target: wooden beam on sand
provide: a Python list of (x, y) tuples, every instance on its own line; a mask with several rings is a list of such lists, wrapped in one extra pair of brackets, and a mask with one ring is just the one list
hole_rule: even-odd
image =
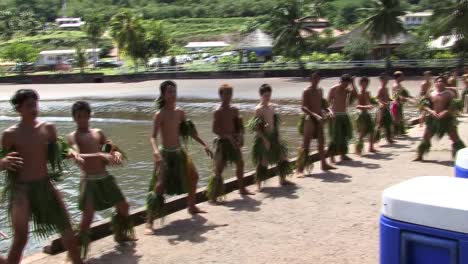
[[(112, 235), (110, 218), (109, 218), (93, 223), (89, 229), (91, 241), (93, 241)], [(166, 200), (165, 211), (169, 214), (182, 210), (187, 208), (187, 194), (179, 195)], [(42, 248), (44, 253), (54, 255), (66, 251), (59, 236), (54, 236), (49, 244)], [(130, 214), (131, 219), (135, 225), (140, 225), (145, 223), (146, 211), (146, 207), (141, 207), (131, 211)], [(236, 177), (235, 177), (225, 180), (225, 192), (228, 193), (232, 192), (238, 189), (238, 182)], [(255, 182), (255, 171), (250, 171), (244, 175), (243, 181), (245, 186), (253, 185)], [(205, 194), (207, 187), (197, 188), (196, 197), (196, 202), (199, 203), (206, 202), (207, 198)], [(276, 166), (273, 166), (268, 169), (269, 175), (268, 179), (276, 176)], [(314, 162), (320, 160), (318, 153), (311, 154), (311, 157)], [(297, 157), (289, 160), (292, 165), (296, 165)]]
[[(112, 235), (110, 218), (109, 218), (93, 223), (90, 228), (90, 235), (91, 241), (93, 241)], [(166, 207), (167, 215), (184, 209), (186, 209), (187, 204), (187, 195), (185, 194), (170, 198), (166, 202)], [(43, 247), (43, 252), (47, 254), (57, 254), (66, 251), (59, 236), (54, 236), (51, 241), (50, 244)], [(140, 225), (145, 223), (146, 211), (146, 207), (141, 207), (131, 211), (130, 216), (135, 225)], [(225, 180), (225, 192), (228, 193), (232, 192), (238, 189), (238, 183), (237, 178), (235, 177)], [(244, 175), (243, 181), (245, 186), (253, 185), (255, 182), (255, 171), (250, 171)], [(207, 202), (207, 198), (205, 194), (207, 187), (197, 188), (196, 197), (197, 203)], [(276, 176), (276, 166), (269, 167), (269, 178)], [(408, 121), (409, 126), (419, 125), (419, 118), (415, 118)], [(315, 153), (310, 156), (315, 163), (320, 160), (318, 153)], [(289, 159), (290, 164), (295, 165), (297, 160), (297, 156), (296, 158)]]

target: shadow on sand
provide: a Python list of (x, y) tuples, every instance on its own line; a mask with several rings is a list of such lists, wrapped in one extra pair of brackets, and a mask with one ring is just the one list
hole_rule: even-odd
[(265, 198), (269, 198), (273, 199), (280, 198), (294, 199), (298, 199), (300, 197), (295, 193), (298, 189), (297, 185), (293, 183), (292, 184), (283, 186), (273, 187), (263, 187), (261, 193), (265, 194)]
[(454, 167), (454, 161), (446, 161), (430, 160), (424, 160), (420, 163), (429, 163), (436, 164), (448, 167)]
[(114, 250), (98, 257), (94, 258), (90, 258), (86, 263), (94, 264), (101, 263), (118, 263), (135, 264), (139, 263), (139, 261), (142, 256), (138, 255), (135, 255), (136, 251), (135, 249), (136, 245), (137, 244), (134, 244), (130, 245), (117, 245)]
[(235, 211), (239, 212), (243, 211), (244, 212), (255, 212), (260, 211), (260, 206), (262, 202), (252, 198), (253, 197), (246, 195), (241, 196), (243, 197), (233, 200), (224, 202), (220, 205), (230, 208), (231, 211)]
[(336, 164), (340, 166), (351, 167), (355, 168), (362, 167), (368, 169), (378, 169), (382, 167), (378, 164), (370, 163), (366, 163), (361, 161), (355, 160), (351, 160), (349, 161), (343, 161)]
[(307, 178), (313, 178), (318, 179), (323, 181), (321, 182), (332, 183), (347, 183), (351, 182), (351, 180), (352, 176), (340, 173), (337, 173), (330, 171), (326, 172), (324, 172), (316, 174), (306, 175)]
[(379, 153), (366, 154), (362, 156), (363, 158), (377, 160), (392, 160), (392, 158), (391, 157), (395, 156), (394, 155), (390, 153), (386, 153), (378, 152)]
[(169, 236), (168, 240), (170, 244), (176, 244), (187, 241), (193, 243), (201, 243), (207, 240), (203, 235), (208, 232), (213, 230), (219, 227), (223, 227), (228, 226), (227, 224), (221, 225), (212, 225), (214, 224), (207, 225), (208, 220), (200, 215), (195, 215), (190, 218), (179, 220), (174, 221), (160, 229), (155, 230), (154, 235), (161, 236)]

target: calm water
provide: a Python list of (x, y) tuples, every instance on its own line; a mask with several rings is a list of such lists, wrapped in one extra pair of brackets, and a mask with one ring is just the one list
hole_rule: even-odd
[[(148, 186), (148, 181), (153, 169), (152, 152), (149, 143), (149, 137), (151, 129), (151, 119), (154, 112), (154, 104), (150, 101), (91, 101), (94, 113), (92, 122), (93, 126), (103, 129), (107, 136), (112, 139), (125, 151), (129, 158), (128, 162), (125, 166), (110, 168), (110, 172), (114, 175), (132, 207), (136, 208), (144, 205)], [(212, 111), (217, 107), (217, 102), (211, 101), (192, 101), (179, 103), (187, 112), (189, 117), (196, 122), (199, 131), (203, 139), (207, 142), (211, 142), (214, 136), (211, 132)], [(71, 132), (75, 127), (69, 115), (69, 110), (73, 101), (50, 101), (40, 103), (41, 113), (41, 120), (49, 121), (55, 123), (61, 135)], [(78, 187), (80, 171), (71, 162), (68, 167), (68, 174), (64, 181), (58, 184), (58, 188), (62, 191), (68, 208), (75, 222), (79, 222), (81, 215), (77, 208)], [(298, 105), (290, 102), (279, 105), (279, 112), (283, 114), (283, 129), (284, 136), (289, 142), (293, 151), (299, 145), (299, 138), (295, 127), (298, 111)], [(189, 152), (194, 160), (200, 175), (199, 187), (206, 185), (206, 181), (211, 172), (211, 163), (200, 146), (190, 143)], [(1, 131), (19, 121), (8, 103), (0, 103), (0, 127)], [(241, 110), (245, 120), (251, 117), (253, 108), (256, 102), (243, 101), (235, 103)], [(11, 237), (11, 233), (6, 216), (5, 205), (0, 206), (0, 229)], [(39, 250), (45, 243), (31, 236), (25, 253), (29, 254)], [(0, 251), (3, 255), (8, 251), (11, 241), (3, 239), (0, 243)], [(246, 159), (246, 171), (252, 169), (248, 148), (244, 147), (243, 151)], [(95, 221), (110, 216), (112, 209), (96, 213)], [(245, 146), (249, 146), (253, 136), (247, 133)], [(227, 170), (226, 177), (234, 176), (233, 170)], [(3, 186), (3, 173), (0, 182)]]
[[(91, 101), (94, 113), (92, 122), (94, 127), (102, 128), (107, 136), (112, 139), (125, 151), (129, 159), (128, 163), (124, 167), (109, 168), (110, 172), (114, 175), (132, 207), (133, 208), (144, 206), (148, 181), (153, 169), (152, 152), (149, 142), (149, 137), (151, 129), (151, 119), (154, 112), (154, 105), (152, 101)], [(178, 105), (185, 109), (191, 119), (195, 121), (202, 138), (207, 142), (211, 142), (214, 137), (211, 131), (212, 114), (218, 105), (216, 101), (198, 100), (185, 100)], [(293, 156), (300, 145), (301, 139), (297, 132), (296, 125), (299, 113), (299, 101), (283, 101), (279, 103), (278, 111), (282, 116), (282, 134), (290, 146), (290, 155)], [(41, 103), (41, 120), (55, 122), (60, 134), (64, 135), (74, 130), (74, 125), (69, 113), (73, 101), (50, 101)], [(79, 178), (80, 173), (76, 166), (69, 164), (68, 174), (64, 181), (58, 184), (58, 187), (64, 195), (67, 206), (75, 222), (79, 222), (81, 215), (77, 208), (77, 202)], [(200, 174), (199, 186), (204, 186), (212, 170), (211, 163), (200, 146), (190, 143), (189, 152), (195, 163)], [(8, 103), (0, 103), (0, 129), (3, 130), (18, 121), (18, 119)], [(240, 108), (245, 121), (252, 116), (256, 101), (239, 101), (234, 104)], [(246, 134), (246, 145), (243, 149), (247, 172), (253, 168), (250, 158), (249, 149), (253, 138), (252, 134)], [(11, 237), (11, 233), (5, 212), (5, 205), (0, 206), (0, 229)], [(40, 250), (44, 243), (32, 236), (25, 252), (27, 254)], [(4, 254), (8, 251), (11, 241), (3, 239), (0, 243), (0, 253)], [(95, 221), (110, 216), (112, 209), (96, 213)], [(229, 178), (234, 175), (233, 170), (229, 168), (224, 175)], [(4, 183), (1, 177), (0, 183)]]

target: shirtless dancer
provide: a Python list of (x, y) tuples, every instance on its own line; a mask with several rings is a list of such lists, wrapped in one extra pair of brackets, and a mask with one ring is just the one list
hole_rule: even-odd
[(447, 82), (445, 77), (438, 77), (435, 81), (436, 90), (431, 93), (429, 98), (425, 100), (422, 109), (428, 113), (428, 117), (426, 121), (426, 128), (424, 133), (423, 140), (418, 147), (417, 152), (417, 158), (413, 161), (422, 161), (425, 154), (429, 153), (431, 145), (431, 139), (435, 134), (438, 138), (442, 138), (447, 133), (451, 141), (453, 142), (452, 147), (453, 158), (457, 151), (465, 147), (465, 145), (459, 137), (457, 129), (457, 119), (455, 110), (452, 107), (454, 97), (453, 93), (446, 89)]
[[(426, 97), (430, 96), (430, 92), (432, 87), (432, 75), (431, 71), (425, 71), (423, 75), (424, 77), (424, 81), (421, 83), (419, 96), (421, 100), (422, 99)], [(427, 112), (423, 111), (420, 116), (420, 125), (421, 127), (424, 123), (426, 119), (426, 113)]]
[[(68, 139), (69, 144), (79, 151), (80, 155), (85, 161), (81, 168), (83, 176), (80, 185), (79, 209), (83, 212), (79, 235), (82, 249), (82, 257), (86, 258), (88, 250), (89, 234), (89, 228), (93, 220), (95, 211), (101, 211), (115, 206), (117, 213), (112, 216), (112, 227), (115, 241), (120, 243), (135, 240), (134, 236), (133, 225), (130, 220), (129, 215), (129, 205), (117, 184), (114, 177), (107, 172), (106, 165), (120, 165), (124, 155), (115, 148), (108, 140), (102, 130), (90, 127), (91, 108), (88, 102), (78, 101), (72, 105), (72, 116), (77, 125), (76, 131), (69, 134)], [(108, 146), (109, 150), (102, 149)]]
[(315, 71), (310, 78), (311, 85), (303, 91), (302, 100), (302, 105), (301, 109), (304, 114), (301, 118), (299, 129), (300, 134), (303, 136), (303, 142), (302, 147), (299, 151), (298, 156), (296, 177), (300, 178), (304, 177), (304, 170), (308, 167), (312, 167), (313, 164), (309, 157), (309, 151), (311, 140), (316, 138), (318, 141), (318, 149), (321, 162), (321, 170), (326, 171), (336, 169), (336, 168), (327, 164), (324, 147), (325, 143), (324, 128), (325, 120), (328, 118), (327, 113), (333, 115), (332, 111), (329, 107), (328, 102), (323, 97), (323, 90), (319, 87), (320, 75)]
[[(357, 97), (358, 93), (354, 84), (354, 80), (349, 74), (345, 74), (340, 78), (340, 83), (332, 87), (329, 93), (328, 100), (333, 110), (334, 116), (330, 121), (330, 127), (329, 131), (330, 135), (330, 141), (328, 151), (332, 163), (335, 163), (335, 155), (341, 155), (341, 161), (351, 160), (351, 158), (347, 156), (349, 140), (351, 140), (353, 135), (353, 130), (351, 120), (348, 114), (347, 109), (348, 105)], [(351, 89), (347, 88), (351, 85)]]
[(402, 84), (404, 80), (404, 74), (400, 71), (396, 71), (394, 74), (395, 82), (392, 90), (394, 101), (391, 107), (391, 112), (393, 117), (394, 127), (394, 135), (406, 135), (406, 127), (404, 115), (404, 106), (406, 102), (412, 98), (408, 91)]
[(248, 195), (253, 194), (245, 188), (243, 183), (244, 165), (241, 149), (243, 145), (244, 129), (242, 119), (239, 113), (239, 109), (231, 105), (233, 90), (232, 86), (223, 83), (218, 92), (221, 99), (221, 104), (214, 113), (213, 127), (212, 128), (213, 132), (217, 137), (214, 142), (215, 148), (214, 154), (215, 166), (215, 175), (208, 180), (207, 197), (213, 202), (217, 202), (219, 197), (224, 196), (224, 183), (222, 175), (223, 171), (228, 164), (235, 163), (236, 167), (236, 173), (239, 189), (239, 193), (242, 195)]
[(255, 109), (255, 115), (249, 122), (248, 126), (250, 131), (255, 133), (255, 137), (252, 149), (252, 154), (253, 162), (256, 166), (256, 175), (255, 179), (257, 184), (258, 190), (261, 191), (261, 185), (268, 177), (268, 165), (277, 165), (280, 183), (280, 185), (287, 185), (292, 183), (285, 179), (292, 171), (292, 169), (288, 161), (288, 151), (286, 143), (281, 138), (279, 129), (280, 123), (280, 117), (275, 111), (276, 105), (270, 103), (272, 92), (271, 86), (267, 84), (264, 84), (259, 88), (260, 102)]
[[(196, 206), (196, 191), (198, 179), (198, 174), (194, 165), (181, 143), (181, 138), (186, 140), (190, 137), (192, 138), (204, 147), (206, 153), (212, 158), (213, 154), (205, 142), (199, 136), (192, 121), (186, 119), (186, 113), (181, 109), (176, 107), (177, 87), (173, 81), (165, 81), (160, 86), (160, 96), (157, 101), (159, 110), (154, 117), (152, 134), (150, 140), (152, 146), (155, 165), (155, 172), (150, 182), (150, 192), (147, 198), (147, 206), (148, 210), (145, 234), (153, 234), (153, 221), (156, 216), (162, 217), (164, 213), (164, 193), (171, 194), (181, 194), (188, 193), (188, 212), (191, 214), (206, 213)], [(161, 147), (157, 142), (158, 134), (161, 134)]]
[[(20, 263), (23, 250), (28, 240), (29, 220), (32, 219), (38, 235), (42, 237), (46, 237), (56, 232), (61, 234), (65, 246), (73, 263), (82, 263), (68, 214), (64, 203), (59, 192), (55, 187), (51, 180), (47, 165), (49, 161), (48, 158), (49, 148), (55, 148), (57, 141), (57, 132), (55, 126), (50, 123), (36, 121), (39, 112), (38, 105), (39, 96), (34, 90), (22, 89), (16, 92), (10, 101), (21, 117), (21, 122), (5, 130), (2, 139), (2, 146), (4, 151), (15, 152), (22, 158), (24, 163), (21, 168), (6, 177), (10, 192), (6, 194), (9, 200), (10, 206), (9, 212), (14, 235), (13, 242), (8, 257), (8, 263)], [(82, 162), (76, 153), (67, 153), (78, 162)]]
[[(14, 172), (18, 170), (22, 169), (23, 164), (23, 160), (19, 155), (17, 152), (11, 152), (13, 153), (6, 154), (6, 156), (1, 159), (0, 160), (0, 170), (6, 170)], [(0, 237), (8, 240), (8, 236), (1, 231), (0, 232)], [(0, 257), (0, 264), (5, 264), (7, 263), (5, 258), (1, 256)]]
[(375, 137), (376, 141), (380, 140), (381, 131), (384, 130), (387, 142), (391, 144), (395, 142), (393, 139), (392, 127), (393, 123), (392, 118), (390, 111), (390, 104), (391, 102), (389, 90), (387, 86), (389, 77), (386, 73), (382, 73), (379, 78), (380, 82), (380, 88), (378, 91), (377, 99), (379, 107), (377, 114), (377, 125), (378, 125)]
[(461, 99), (464, 105), (466, 98), (466, 97), (468, 94), (468, 74), (464, 74), (463, 77), (464, 89), (462, 91), (461, 95)]
[(369, 136), (369, 152), (375, 153), (377, 152), (374, 147), (374, 143), (375, 123), (373, 118), (368, 111), (374, 107), (371, 102), (371, 98), (370, 93), (367, 89), (370, 81), (368, 77), (361, 77), (360, 82), (361, 90), (358, 96), (358, 105), (355, 107), (362, 112), (358, 115), (357, 124), (357, 129), (359, 136), (358, 141), (356, 145), (356, 154), (361, 155), (364, 147), (364, 137)]

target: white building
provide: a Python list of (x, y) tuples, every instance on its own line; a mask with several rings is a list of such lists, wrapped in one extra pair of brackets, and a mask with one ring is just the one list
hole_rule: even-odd
[(418, 12), (412, 13), (410, 12), (405, 15), (400, 17), (406, 27), (414, 27), (419, 26), (423, 24), (432, 16), (433, 12), (431, 11), (425, 11), (423, 12)]
[(223, 41), (210, 41), (208, 42), (189, 42), (185, 47), (187, 50), (195, 52), (196, 51), (202, 51), (209, 48), (223, 48), (231, 46), (227, 43)]
[(441, 36), (437, 38), (430, 41), (428, 45), (429, 48), (433, 50), (448, 50), (452, 48), (456, 44), (459, 39), (459, 36), (455, 35), (450, 35), (448, 36)]
[[(56, 50), (42, 51), (39, 53), (39, 57), (37, 63), (39, 65), (55, 65), (68, 62), (67, 61), (67, 60), (74, 59), (76, 55), (76, 50), (71, 49), (73, 50)], [(86, 49), (85, 52), (87, 55), (88, 62), (99, 58), (99, 55), (100, 49)]]
[(61, 18), (57, 18), (55, 21), (57, 25), (60, 29), (79, 29), (86, 23), (80, 19), (82, 18), (69, 18), (63, 17)]

